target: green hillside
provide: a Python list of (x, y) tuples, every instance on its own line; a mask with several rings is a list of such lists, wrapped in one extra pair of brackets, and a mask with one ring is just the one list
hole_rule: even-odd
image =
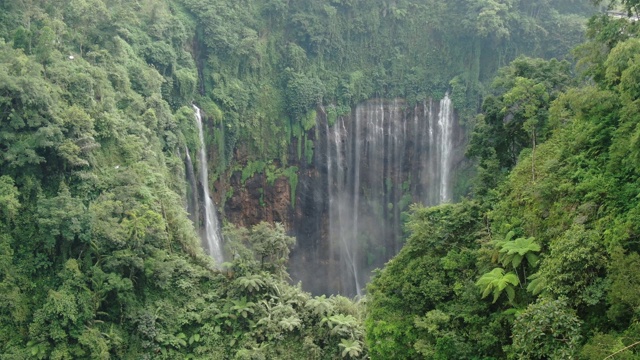
[[(538, 0), (427, 0), (217, 1), (195, 0), (9, 0), (0, 2), (0, 359), (265, 359), (412, 358), (447, 359), (601, 359), (620, 350), (615, 359), (636, 359), (640, 276), (638, 272), (638, 114), (640, 46), (638, 24), (596, 16), (589, 23), (586, 43), (569, 53), (584, 38), (585, 20), (595, 9), (586, 1)], [(194, 158), (200, 144), (191, 103), (197, 103), (206, 112), (206, 150), (211, 155), (211, 181), (227, 182), (235, 172), (245, 180), (259, 172), (288, 180), (294, 193), (299, 165), (311, 157), (316, 106), (325, 105), (329, 120), (346, 113), (357, 103), (376, 97), (402, 97), (410, 104), (448, 92), (470, 133), (468, 155), (478, 163), (473, 190), (463, 202), (425, 209), (414, 206), (407, 223), (407, 242), (401, 253), (378, 272), (363, 301), (336, 296), (313, 297), (290, 283), (285, 264), (294, 242), (281, 225), (261, 223), (247, 230), (228, 224), (224, 232), (231, 260), (222, 267), (204, 253), (186, 208), (185, 150)], [(620, 4), (637, 15), (635, 0)]]
[[(578, 61), (575, 70), (567, 63), (521, 58), (502, 70), (494, 82), (494, 94), (485, 98), (467, 153), (478, 161), (478, 174), (473, 196), (465, 201), (426, 209), (415, 207), (407, 224), (409, 242), (370, 284), (368, 298), (367, 337), (371, 358), (486, 359), (640, 359), (638, 318), (639, 284), (638, 221), (640, 160), (638, 156), (640, 55), (638, 23), (601, 17), (590, 20), (587, 42), (573, 51)], [(638, 5), (625, 1), (633, 13)]]

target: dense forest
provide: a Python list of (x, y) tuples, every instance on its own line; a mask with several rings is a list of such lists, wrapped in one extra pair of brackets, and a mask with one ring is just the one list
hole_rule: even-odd
[[(366, 326), (367, 341), (371, 358), (486, 359), (640, 359), (638, 315), (640, 257), (638, 251), (639, 101), (638, 95), (640, 48), (638, 23), (601, 16), (589, 20), (588, 40), (573, 51), (577, 66), (562, 61), (519, 58), (501, 70), (493, 82), (493, 93), (485, 97), (470, 140), (467, 154), (477, 160), (478, 169), (472, 196), (460, 202), (429, 208), (414, 207), (407, 225), (409, 239), (397, 257), (390, 261), (369, 286)], [(630, 16), (637, 13), (638, 4), (625, 2)]]
[[(244, 1), (170, 0), (18, 0), (0, 2), (0, 354), (3, 359), (333, 359), (342, 358), (405, 359), (634, 359), (639, 358), (640, 252), (638, 233), (640, 150), (640, 54), (639, 25), (629, 19), (598, 15), (589, 1), (535, 0), (400, 0)], [(286, 262), (295, 242), (282, 224), (259, 223), (246, 228), (227, 223), (224, 230), (228, 262), (219, 265), (202, 250), (196, 229), (185, 210), (188, 193), (184, 160), (200, 148), (192, 103), (198, 104), (206, 115), (205, 138), (215, 197), (224, 215), (224, 201), (233, 195), (232, 177), (248, 179), (261, 172), (270, 182), (283, 178), (289, 183), (291, 207), (295, 207), (298, 174), (313, 153), (316, 110), (322, 105), (330, 122), (370, 98), (403, 98), (410, 104), (442, 96), (448, 92), (469, 133), (467, 156), (476, 164), (471, 187), (457, 194), (458, 202), (426, 208), (414, 204), (406, 215), (406, 243), (398, 255), (377, 272), (364, 298), (351, 299), (338, 295), (312, 296), (290, 281)], [(637, 18), (640, 5), (636, 0), (606, 4)]]

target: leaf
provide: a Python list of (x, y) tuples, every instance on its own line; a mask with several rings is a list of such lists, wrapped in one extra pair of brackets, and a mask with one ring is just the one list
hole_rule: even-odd
[(526, 254), (527, 261), (532, 267), (536, 267), (538, 263), (539, 258), (538, 255), (535, 254), (530, 252)]
[(494, 297), (493, 298), (492, 303), (496, 303), (497, 300), (501, 294), (501, 292), (496, 288), (493, 293)]
[(482, 298), (484, 298), (488, 296), (491, 292), (491, 287), (487, 286), (483, 292), (482, 294)]
[(507, 297), (508, 295), (509, 302), (513, 302), (513, 301), (515, 297), (515, 289), (512, 287), (508, 287), (504, 290), (507, 292)]
[(519, 238), (513, 241), (507, 241), (501, 242), (501, 247), (500, 251), (502, 264), (506, 266), (506, 264), (511, 263), (514, 268), (517, 268), (521, 263), (524, 256), (532, 267), (537, 264), (537, 256), (532, 253), (538, 252), (542, 249), (540, 247), (535, 241), (535, 237), (530, 237), (528, 238)]
[(519, 285), (519, 278), (514, 272), (505, 273), (504, 269), (500, 268), (495, 268), (490, 272), (485, 274), (476, 282), (476, 286), (483, 288), (482, 294), (482, 298), (486, 297), (491, 293), (493, 293), (493, 302), (495, 303), (501, 294), (505, 289), (509, 289), (513, 290), (513, 287)]
[(361, 345), (359, 341), (354, 339), (341, 339), (341, 341), (339, 345), (339, 347), (343, 349), (342, 354), (341, 352), (342, 357), (346, 357), (348, 355), (351, 357), (355, 357), (359, 356), (362, 351), (362, 349)]
[(519, 254), (515, 254), (513, 257), (512, 264), (513, 268), (517, 268), (520, 264), (523, 258), (523, 256)]
[(519, 280), (518, 276), (514, 273), (512, 272), (510, 272), (506, 274), (503, 279), (510, 284), (514, 286), (516, 286), (519, 284)]
[(540, 276), (540, 273), (537, 273), (532, 275), (527, 279), (531, 280), (528, 285), (526, 290), (534, 295), (538, 295), (546, 289), (546, 283), (544, 278)]

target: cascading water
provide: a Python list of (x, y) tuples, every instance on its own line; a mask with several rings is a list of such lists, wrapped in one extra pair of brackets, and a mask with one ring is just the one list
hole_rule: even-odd
[(427, 101), (410, 108), (401, 100), (371, 100), (356, 107), (350, 116), (338, 117), (331, 126), (326, 119), (318, 119), (320, 128), (324, 130), (323, 155), (319, 156), (327, 170), (328, 214), (328, 243), (324, 257), (317, 259), (318, 266), (327, 270), (323, 277), (317, 273), (303, 281), (311, 284), (310, 288), (317, 293), (340, 293), (346, 295), (361, 295), (373, 269), (380, 267), (398, 251), (401, 245), (402, 229), (402, 213), (411, 202), (419, 202), (429, 206), (451, 200), (452, 167), (461, 160), (462, 131), (456, 122), (449, 97), (445, 95), (441, 101)]
[(451, 112), (451, 101), (447, 93), (440, 103), (440, 111), (438, 117), (438, 124), (440, 131), (440, 137), (439, 141), (440, 151), (440, 204), (449, 201), (451, 197), (450, 191), (451, 163), (451, 153), (453, 149), (452, 133), (453, 119)]
[[(200, 232), (203, 246), (207, 252), (216, 262), (219, 267), (223, 260), (223, 255), (221, 247), (221, 239), (216, 209), (210, 196), (208, 180), (208, 164), (206, 156), (206, 149), (204, 139), (201, 111), (197, 106), (193, 105), (199, 135), (200, 147), (198, 154), (200, 184), (202, 192), (203, 203), (201, 215), (202, 213), (203, 226), (200, 226)], [(187, 148), (187, 157), (189, 164), (191, 161)], [(197, 210), (195, 216), (197, 218)]]
[(197, 181), (193, 164), (188, 147), (185, 146), (185, 169), (188, 187), (187, 188), (187, 211), (189, 215), (190, 220), (197, 226), (199, 223), (200, 215), (198, 197), (198, 192)]

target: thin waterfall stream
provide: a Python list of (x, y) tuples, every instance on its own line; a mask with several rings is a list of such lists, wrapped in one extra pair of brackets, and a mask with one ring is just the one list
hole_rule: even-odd
[(447, 93), (440, 103), (440, 111), (438, 117), (438, 125), (440, 128), (440, 138), (438, 142), (440, 147), (440, 203), (444, 203), (450, 201), (451, 195), (450, 189), (451, 171), (451, 153), (453, 146), (452, 135), (453, 117), (451, 111), (451, 101)]
[[(204, 139), (201, 110), (197, 106), (193, 105), (199, 135), (200, 145), (198, 155), (198, 163), (199, 161), (198, 171), (200, 179), (200, 184), (202, 191), (202, 218), (204, 226), (200, 226), (200, 233), (203, 247), (208, 254), (215, 260), (218, 267), (224, 262), (221, 244), (221, 239), (219, 223), (216, 209), (210, 195), (208, 177), (208, 164), (206, 154), (206, 148)], [(186, 150), (188, 161), (191, 162), (188, 149)]]

